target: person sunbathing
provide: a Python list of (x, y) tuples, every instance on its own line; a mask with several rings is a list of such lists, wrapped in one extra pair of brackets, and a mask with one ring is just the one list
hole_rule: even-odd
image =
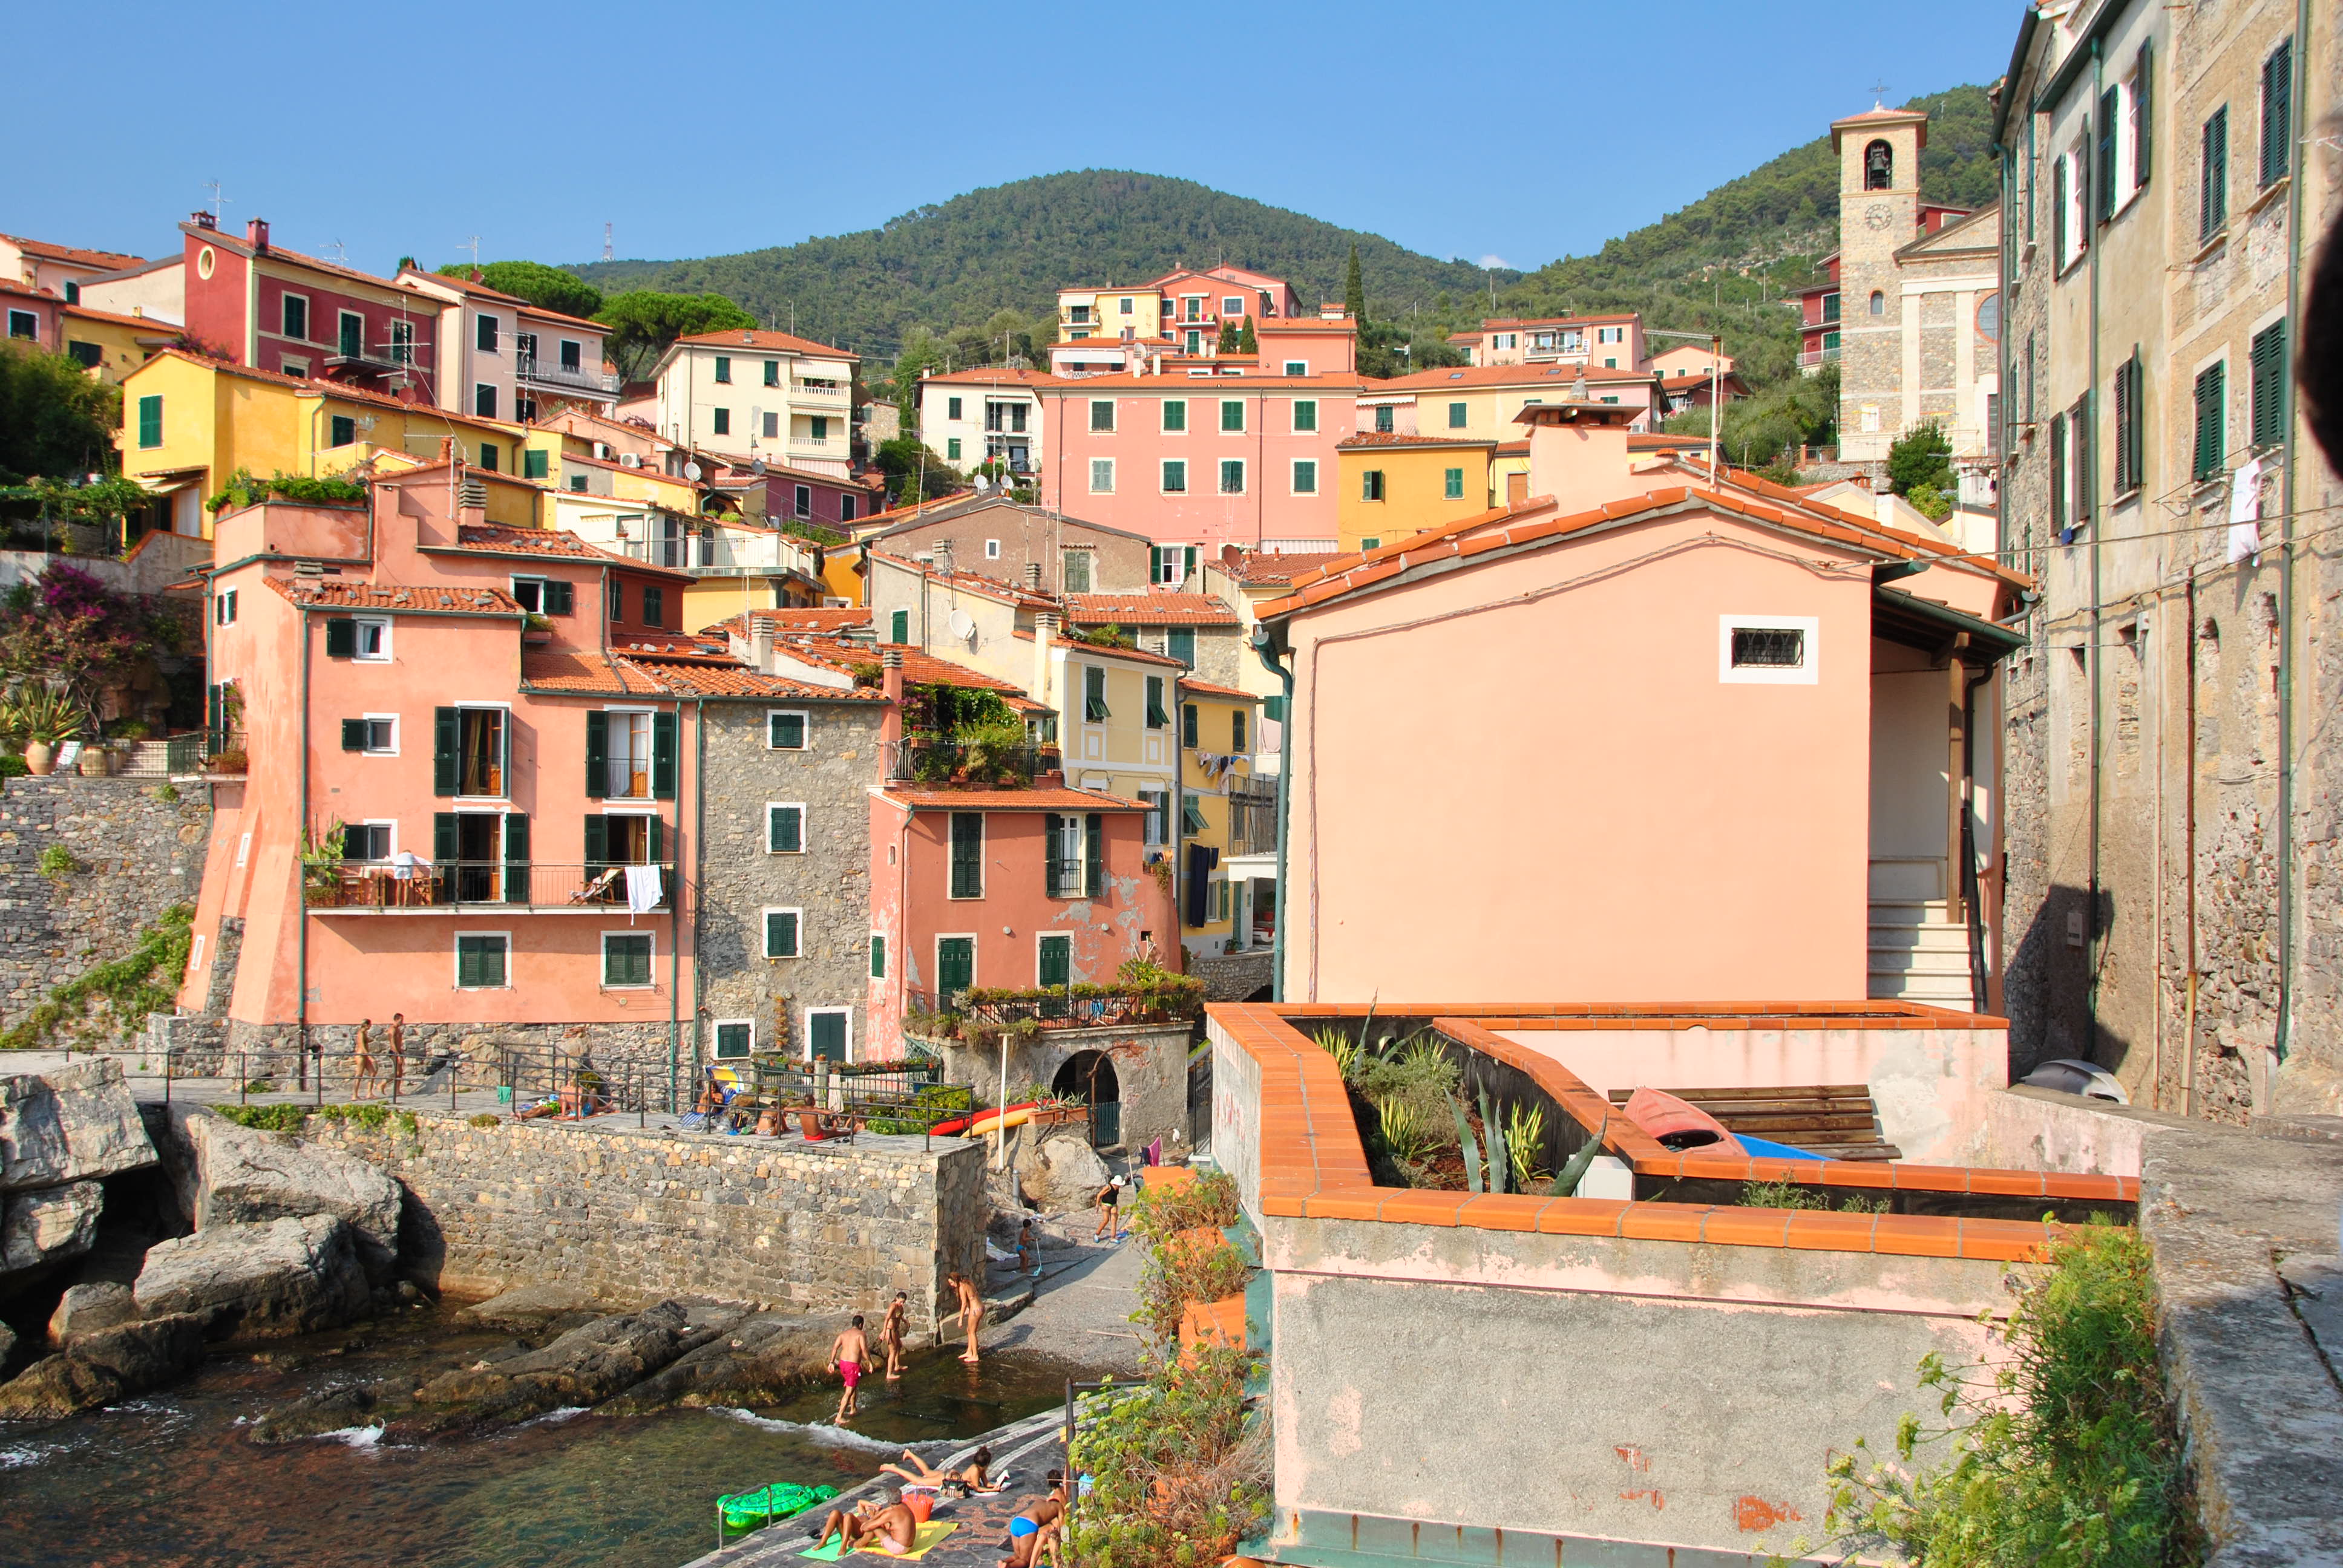
[(872, 1500), (865, 1500), (850, 1513), (833, 1509), (829, 1513), (812, 1550), (820, 1551), (835, 1532), (841, 1541), (840, 1558), (868, 1545), (891, 1555), (901, 1555), (912, 1550), (917, 1541), (918, 1523), (910, 1509), (899, 1500), (884, 1506)]
[(1031, 1568), (1046, 1551), (1054, 1556), (1065, 1509), (1065, 1483), (1062, 1471), (1051, 1470), (1046, 1476), (1053, 1487), (1047, 1496), (1016, 1514), (1010, 1521), (1010, 1556), (1002, 1562), (1001, 1568)]
[(960, 1483), (972, 1492), (990, 1492), (999, 1490), (989, 1482), (988, 1474), (992, 1457), (989, 1447), (980, 1447), (972, 1456), (970, 1463), (957, 1471), (938, 1470), (930, 1467), (912, 1451), (906, 1449), (901, 1455), (917, 1472), (893, 1462), (883, 1464), (880, 1469), (884, 1473), (891, 1473), (917, 1484), (937, 1486), (949, 1483)]

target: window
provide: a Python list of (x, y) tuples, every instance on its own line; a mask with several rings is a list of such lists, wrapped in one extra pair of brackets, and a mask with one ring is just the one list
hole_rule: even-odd
[(1298, 459), (1292, 463), (1292, 491), (1297, 495), (1312, 495), (1317, 492), (1317, 464), (1314, 460)]
[(103, 355), (101, 345), (76, 340), (70, 340), (66, 345), (67, 355), (84, 368), (96, 369), (102, 362)]
[(1168, 727), (1169, 718), (1164, 706), (1164, 682), (1161, 677), (1150, 676), (1145, 678), (1146, 702), (1145, 722), (1147, 729), (1161, 729)]
[(345, 825), (343, 831), (343, 857), (345, 860), (379, 862), (390, 860), (395, 851), (395, 822), (366, 822)]
[(713, 380), (718, 384), (730, 384), (732, 379), (731, 375), (731, 362), (729, 357), (718, 356), (714, 357)]
[(2066, 455), (2066, 427), (2065, 415), (2055, 414), (2050, 423), (2049, 446), (2050, 527), (2063, 543), (2069, 541), (2069, 502), (2067, 488), (2069, 476)]
[(777, 387), (780, 385), (779, 373), (779, 361), (769, 359), (762, 363), (762, 382), (764, 386)]
[(1090, 465), (1090, 494), (1112, 494), (1114, 490), (1114, 460), (1111, 458), (1092, 458)]
[(357, 428), (355, 417), (337, 415), (329, 417), (328, 445), (334, 448), (354, 444), (357, 439)]
[(957, 461), (961, 459), (962, 454), (961, 447), (962, 444), (960, 437), (947, 437), (947, 460)]
[(719, 407), (711, 409), (712, 433), (718, 436), (728, 436), (730, 432), (730, 410), (727, 407)]
[(887, 954), (887, 939), (882, 933), (870, 933), (869, 940), (869, 973), (871, 980), (884, 980), (886, 976)]
[(1373, 429), (1379, 433), (1392, 433), (1394, 428), (1394, 410), (1390, 405), (1377, 406), (1373, 410)]
[(1245, 462), (1242, 459), (1226, 459), (1219, 464), (1219, 492), (1223, 495), (1241, 495), (1245, 493)]
[(1083, 817), (1049, 813), (1045, 814), (1044, 851), (1045, 896), (1055, 900), (1091, 896), (1086, 871), (1086, 838)]
[(1147, 847), (1161, 847), (1171, 842), (1171, 798), (1168, 791), (1157, 789), (1142, 789), (1137, 797), (1147, 808), (1144, 822), (1143, 841)]
[(138, 444), (143, 449), (161, 447), (163, 440), (163, 397), (157, 394), (140, 397), (137, 405), (138, 430)]
[(1818, 622), (1816, 618), (1729, 615), (1720, 616), (1720, 680), (1728, 683), (1780, 684), (1815, 684), (1816, 679), (1815, 656)]
[(1878, 139), (1871, 142), (1865, 148), (1864, 157), (1865, 180), (1864, 188), (1867, 190), (1887, 190), (1893, 188), (1893, 150), (1885, 140)]
[(983, 815), (978, 812), (952, 812), (950, 822), (950, 898), (961, 900), (983, 898)]
[(947, 400), (947, 418), (951, 421), (960, 421), (963, 417), (963, 399), (959, 397), (949, 397)]
[(1449, 428), (1464, 428), (1467, 425), (1467, 405), (1463, 402), (1450, 402), (1447, 410), (1447, 424)]
[(898, 609), (891, 612), (890, 619), (890, 642), (899, 645), (906, 645), (909, 641), (909, 610)]
[(1244, 310), (1244, 302), (1242, 297), (1223, 297), (1222, 303), (1222, 315), (1231, 317), (1241, 317)]
[(1194, 570), (1196, 562), (1196, 547), (1175, 545), (1160, 545), (1151, 548), (1151, 582), (1159, 585), (1174, 585), (1184, 581)]
[(2096, 196), (2096, 216), (2102, 224), (2111, 219), (2117, 210), (2118, 189), (2118, 158), (2123, 95), (2120, 83), (2105, 89), (2099, 99), (2097, 136), (2092, 184)]
[(478, 319), (476, 346), (479, 351), (489, 353), (497, 352), (498, 348), (499, 322), (496, 317), (483, 314)]
[(845, 522), (853, 520), (856, 517), (855, 498), (851, 495), (842, 494), (840, 498), (840, 521)]
[(1092, 399), (1090, 404), (1090, 430), (1096, 432), (1112, 432), (1115, 428), (1115, 402), (1111, 399)]
[(798, 854), (805, 851), (805, 807), (800, 803), (767, 803), (767, 851), (770, 854)]
[(2217, 362), (2199, 372), (2194, 382), (2194, 439), (2192, 477), (2199, 482), (2217, 476), (2224, 470), (2226, 458), (2224, 421), (2226, 389), (2226, 364)]
[(1192, 627), (1174, 627), (1167, 629), (1165, 651), (1168, 657), (1177, 659), (1184, 666), (1192, 668), (1196, 662), (1196, 632)]
[(664, 626), (664, 591), (661, 588), (646, 585), (641, 589), (641, 623), (649, 627)]
[(1870, 314), (1874, 316), (1884, 316), (1885, 312), (1885, 297), (1883, 291), (1874, 290), (1869, 297), (1868, 307)]
[(391, 620), (387, 618), (357, 618), (352, 623), (355, 635), (354, 658), (361, 661), (387, 662), (391, 660)]
[(544, 449), (535, 448), (526, 448), (522, 454), (523, 466), (522, 474), (525, 478), (542, 480), (549, 477), (549, 453)]
[(1183, 836), (1195, 836), (1208, 831), (1209, 824), (1202, 811), (1201, 796), (1186, 793), (1182, 798), (1182, 824)]
[(506, 989), (508, 985), (509, 936), (502, 933), (463, 933), (455, 937), (456, 982), (457, 989)]
[(504, 796), (508, 758), (508, 714), (502, 708), (471, 707), (445, 707), (435, 709), (435, 794), (494, 799)]
[(234, 624), (236, 618), (238, 590), (234, 588), (220, 590), (215, 600), (215, 615), (216, 624), (223, 626)]
[(1383, 470), (1365, 470), (1362, 476), (1361, 499), (1365, 502), (1382, 502), (1384, 498), (1384, 475)]
[(2292, 38), (2283, 41), (2263, 65), (2260, 84), (2261, 106), (2258, 166), (2260, 186), (2267, 187), (2289, 173), (2292, 136)]
[(1187, 417), (1188, 406), (1185, 399), (1165, 399), (1161, 405), (1161, 430), (1166, 433), (1183, 432), (1187, 429)]
[(2132, 75), (2125, 85), (2127, 111), (2125, 129), (2128, 167), (2127, 191), (2142, 190), (2148, 183), (2152, 161), (2153, 125), (2153, 62), (2150, 44), (2142, 43)]
[(1070, 548), (1061, 551), (1061, 572), (1064, 592), (1070, 594), (1092, 592), (1092, 553), (1090, 549)]
[(797, 484), (794, 487), (793, 505), (795, 516), (801, 518), (809, 518), (812, 514), (812, 492), (809, 486)]
[(2227, 213), (2227, 114), (2224, 104), (2205, 121), (2200, 132), (2199, 242), (2208, 241), (2226, 226)]
[(849, 1038), (851, 1012), (850, 1008), (807, 1008), (804, 1012), (807, 1059), (843, 1063), (850, 1056)]
[(813, 416), (809, 420), (809, 435), (810, 439), (817, 442), (828, 440), (828, 427), (829, 420), (826, 416)]
[(2088, 523), (2096, 508), (2096, 470), (2092, 395), (2087, 391), (2066, 411), (2069, 528), (2079, 528)]
[(492, 419), (498, 417), (498, 388), (491, 384), (475, 384), (474, 412), (477, 417)]
[(1244, 403), (1240, 399), (1222, 399), (1220, 406), (1220, 429), (1224, 432), (1242, 432), (1245, 429)]
[(1463, 469), (1460, 467), (1449, 467), (1444, 470), (1443, 484), (1443, 498), (1449, 499), (1461, 499), (1463, 495)]
[(528, 611), (548, 615), (568, 615), (574, 613), (574, 586), (567, 582), (535, 577), (515, 577), (510, 579), (510, 589), (516, 600)]
[(1242, 709), (1237, 709), (1232, 712), (1232, 752), (1241, 755), (1248, 752), (1248, 712)]
[(8, 314), (8, 334), (13, 338), (37, 339), (38, 317), (32, 312), (11, 309)]
[(754, 1052), (754, 1026), (752, 1020), (719, 1020), (714, 1023), (714, 1056), (719, 1060), (747, 1058)]
[(604, 989), (645, 989), (652, 985), (653, 934), (647, 932), (604, 932), (602, 939), (602, 982)]
[(287, 293), (281, 299), (281, 334), (286, 337), (305, 342), (307, 335), (307, 317), (308, 302), (306, 297)]
[(1307, 361), (1287, 360), (1282, 363), (1283, 374), (1289, 377), (1307, 377), (1310, 373)]
[(1111, 716), (1106, 699), (1106, 670), (1101, 666), (1086, 666), (1084, 669), (1084, 721), (1093, 723), (1103, 722)]
[(1314, 432), (1318, 429), (1318, 402), (1314, 399), (1296, 399), (1292, 405), (1292, 430), (1297, 433)]
[(369, 716), (342, 720), (342, 750), (374, 755), (397, 755), (396, 716)]
[(2120, 496), (2133, 492), (2145, 483), (2145, 451), (2144, 368), (2137, 348), (2131, 357), (2116, 368), (2111, 388), (2114, 420), (2114, 494)]
[(764, 955), (767, 959), (793, 958), (802, 956), (800, 942), (801, 910), (795, 909), (768, 909), (763, 911)]
[(1492, 349), (1507, 350), (1516, 348), (1519, 335), (1512, 333), (1494, 334), (1491, 344)]
[(1186, 466), (1185, 460), (1169, 459), (1161, 462), (1161, 488), (1164, 494), (1182, 494), (1187, 490)]
[(768, 747), (772, 749), (786, 750), (803, 750), (809, 749), (809, 715), (802, 710), (772, 710), (768, 713)]
[(1997, 292), (1986, 294), (1976, 308), (1975, 322), (1976, 334), (1989, 341), (1997, 341), (2000, 324), (2000, 303)]
[(2250, 392), (2251, 440), (2255, 447), (2272, 447), (2282, 441), (2286, 432), (2287, 357), (2286, 322), (2281, 318), (2253, 337), (2250, 350), (2251, 387)]
[(1199, 743), (1199, 711), (1196, 703), (1188, 703), (1182, 706), (1182, 746), (1185, 749), (1195, 749)]

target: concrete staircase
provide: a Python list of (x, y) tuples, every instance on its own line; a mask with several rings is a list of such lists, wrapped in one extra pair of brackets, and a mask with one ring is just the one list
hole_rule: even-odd
[(1869, 904), (1867, 995), (1874, 1000), (1905, 1000), (1966, 1010), (1973, 1005), (1969, 960), (1969, 937), (1966, 923), (1954, 918), (1946, 901), (1873, 900)]

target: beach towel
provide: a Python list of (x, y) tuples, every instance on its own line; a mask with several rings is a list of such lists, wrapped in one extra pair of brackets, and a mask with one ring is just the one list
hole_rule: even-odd
[(630, 916), (653, 911), (660, 901), (662, 890), (660, 867), (652, 865), (628, 865), (626, 869), (627, 902)]
[[(877, 1556), (900, 1560), (915, 1560), (921, 1557), (958, 1528), (956, 1523), (939, 1521), (932, 1521), (918, 1527), (913, 1549), (899, 1554), (887, 1552), (874, 1545), (863, 1545), (858, 1551)], [(843, 1542), (834, 1537), (820, 1548), (799, 1553), (800, 1558), (827, 1563), (837, 1563), (840, 1558)]]

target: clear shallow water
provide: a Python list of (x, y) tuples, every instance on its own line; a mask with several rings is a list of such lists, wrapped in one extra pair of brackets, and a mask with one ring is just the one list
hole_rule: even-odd
[(912, 1361), (900, 1384), (867, 1383), (850, 1432), (828, 1425), (838, 1391), (811, 1390), (783, 1404), (748, 1411), (679, 1410), (628, 1419), (559, 1411), (496, 1435), (399, 1446), (371, 1427), (268, 1447), (249, 1442), (245, 1427), (276, 1403), (320, 1388), (381, 1378), (421, 1377), (510, 1342), (508, 1335), (451, 1331), (437, 1312), (417, 1313), (393, 1327), (289, 1342), (258, 1362), (247, 1353), (215, 1355), (194, 1380), (171, 1391), (58, 1423), (0, 1422), (0, 1561), (12, 1568), (190, 1568), (236, 1564), (236, 1568), (673, 1568), (712, 1547), (714, 1497), (779, 1481), (853, 1485), (906, 1442), (967, 1436), (1061, 1402), (1065, 1379), (1086, 1372), (1046, 1358), (1003, 1355), (971, 1373), (950, 1351)]

